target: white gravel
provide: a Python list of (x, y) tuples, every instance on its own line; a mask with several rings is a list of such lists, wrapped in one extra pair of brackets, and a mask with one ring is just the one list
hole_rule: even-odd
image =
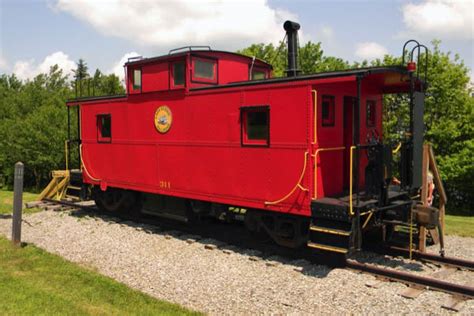
[[(358, 273), (343, 269), (331, 269), (302, 260), (287, 262), (278, 256), (264, 260), (257, 251), (239, 249), (210, 240), (199, 240), (199, 236), (178, 236), (179, 232), (161, 231), (158, 227), (125, 222), (119, 223), (108, 219), (72, 216), (68, 212), (62, 213), (48, 211), (24, 216), (28, 224), (23, 225), (23, 240), (77, 263), (86, 266), (155, 297), (176, 303), (192, 309), (216, 315), (227, 314), (341, 314), (446, 314), (454, 313), (440, 307), (448, 301), (451, 295), (432, 291), (425, 291), (415, 299), (407, 299), (398, 294), (407, 288), (401, 283), (385, 282), (378, 288), (367, 287), (365, 283), (376, 280), (373, 276)], [(361, 254), (360, 259), (395, 267), (399, 269), (417, 269), (427, 274), (440, 270), (436, 265), (411, 263), (404, 259)], [(448, 255), (474, 259), (474, 239), (448, 236), (446, 242)], [(452, 278), (474, 286), (474, 273), (458, 271)], [(11, 219), (0, 219), (0, 234), (11, 236)], [(474, 299), (463, 303), (461, 314), (474, 315)]]

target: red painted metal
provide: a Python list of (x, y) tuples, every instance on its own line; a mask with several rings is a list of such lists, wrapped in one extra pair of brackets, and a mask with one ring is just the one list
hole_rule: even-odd
[[(263, 84), (225, 85), (232, 82), (248, 81), (252, 59), (231, 53), (208, 51), (195, 51), (148, 60), (142, 60), (127, 64), (127, 86), (131, 88), (133, 69), (142, 70), (142, 86), (140, 91), (129, 88), (127, 96), (121, 98), (74, 101), (68, 102), (68, 106), (80, 106), (82, 150), (85, 182), (105, 188), (114, 187), (253, 208), (310, 216), (310, 203), (315, 194), (314, 180), (317, 172), (318, 198), (341, 193), (348, 185), (348, 177), (343, 175), (346, 151), (325, 151), (314, 157), (318, 148), (332, 148), (350, 145), (343, 134), (344, 110), (344, 98), (357, 96), (355, 75), (330, 76), (326, 78), (309, 78), (300, 80), (272, 81)], [(367, 74), (362, 84), (361, 142), (366, 144), (366, 137), (374, 128), (382, 136), (382, 94), (385, 89), (406, 89), (406, 83), (392, 80), (403, 76), (388, 70), (384, 73)], [(268, 105), (270, 116), (270, 135), (269, 146), (246, 146), (242, 141), (241, 108)], [(217, 59), (216, 76), (217, 83), (192, 82), (192, 56)], [(335, 96), (335, 126), (322, 126), (322, 98), (326, 95)], [(172, 123), (167, 133), (159, 133), (155, 127), (155, 111), (162, 106), (167, 106), (172, 114)], [(185, 85), (179, 89), (172, 88), (171, 62), (186, 60)], [(98, 142), (97, 115), (111, 114), (111, 142)], [(365, 107), (368, 99), (375, 102), (375, 127), (367, 127)], [(256, 59), (254, 66), (271, 76), (271, 66)], [(366, 162), (362, 160), (359, 178), (364, 183), (364, 166)], [(298, 186), (290, 196), (278, 203), (267, 203), (279, 200)], [(317, 106), (313, 101), (313, 90), (317, 90)], [(194, 89), (215, 86), (215, 89)]]
[(416, 70), (416, 63), (414, 62), (408, 62), (407, 66), (407, 70), (410, 72), (415, 72)]

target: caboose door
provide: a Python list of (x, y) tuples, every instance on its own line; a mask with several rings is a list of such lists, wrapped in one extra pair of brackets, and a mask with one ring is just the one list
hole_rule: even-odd
[(343, 189), (346, 190), (349, 188), (350, 158), (350, 147), (352, 146), (353, 138), (353, 117), (354, 109), (356, 102), (356, 97), (348, 96), (344, 96), (343, 111), (343, 146), (345, 147), (344, 151), (343, 164)]

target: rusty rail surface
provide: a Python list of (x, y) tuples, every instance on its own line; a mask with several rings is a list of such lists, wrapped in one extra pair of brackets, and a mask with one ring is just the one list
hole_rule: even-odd
[[(467, 260), (465, 259), (438, 255), (430, 253), (425, 253), (417, 251), (412, 252), (413, 259), (446, 265), (462, 269), (465, 269), (474, 271), (474, 261)], [(393, 253), (404, 256), (409, 256), (409, 252), (407, 249), (396, 247), (389, 247), (387, 252)]]
[(470, 299), (474, 299), (474, 287), (452, 283), (424, 276), (421, 276), (406, 272), (379, 267), (371, 264), (362, 263), (349, 259), (346, 262), (346, 267), (355, 270), (360, 271), (379, 276), (395, 281), (411, 285), (416, 285), (464, 297)]

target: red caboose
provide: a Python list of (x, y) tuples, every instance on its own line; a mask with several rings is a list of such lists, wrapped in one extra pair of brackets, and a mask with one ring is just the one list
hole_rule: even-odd
[[(343, 253), (360, 247), (364, 230), (370, 227), (392, 227), (394, 221), (406, 222), (413, 207), (411, 196), (421, 185), (421, 153), (423, 126), (423, 82), (406, 66), (377, 67), (299, 76), (297, 65), (296, 37), (299, 24), (286, 21), (285, 26), (288, 36), (288, 77), (272, 79), (272, 67), (263, 61), (233, 53), (203, 49), (185, 48), (157, 58), (136, 58), (125, 63), (127, 95), (73, 99), (66, 104), (70, 107), (78, 107), (80, 114), (80, 144), (81, 167), (84, 183), (92, 187), (97, 206), (110, 211), (139, 211), (177, 218), (195, 218), (208, 215), (223, 219), (243, 217), (248, 228), (255, 231), (264, 230), (279, 244), (295, 247), (305, 244), (318, 249)], [(392, 149), (391, 144), (383, 144), (382, 125), (383, 95), (388, 93), (409, 93), (411, 97), (411, 130), (402, 146), (401, 186), (391, 187)]]

